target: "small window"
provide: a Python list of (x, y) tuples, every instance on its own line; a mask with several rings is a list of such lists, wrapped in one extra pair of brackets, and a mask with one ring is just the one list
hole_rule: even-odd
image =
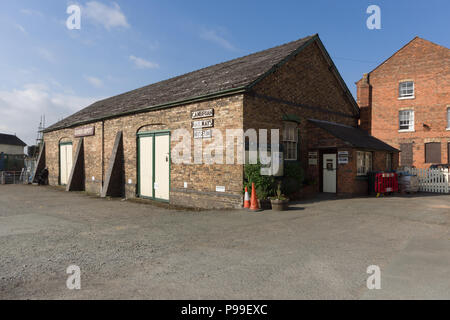
[(411, 167), (412, 167), (413, 163), (413, 144), (411, 143), (401, 143), (400, 146), (400, 154), (401, 158), (400, 159), (400, 163), (402, 166)]
[(372, 171), (372, 153), (370, 152), (357, 151), (357, 176), (360, 176), (367, 175), (368, 172)]
[(297, 160), (297, 146), (298, 142), (297, 123), (293, 122), (284, 122), (283, 134), (284, 154), (284, 159), (287, 160)]
[(400, 82), (399, 87), (399, 98), (410, 98), (414, 97), (414, 82), (412, 81), (407, 81), (403, 82)]
[(433, 142), (429, 143), (425, 143), (425, 162), (427, 163), (431, 163), (440, 164), (441, 162), (441, 143), (437, 142)]
[(391, 153), (387, 153), (386, 156), (386, 169), (387, 171), (391, 171), (392, 169), (393, 158), (393, 154)]
[(450, 107), (448, 107), (447, 110), (447, 129), (450, 129)]
[(403, 110), (399, 111), (399, 130), (410, 131), (414, 131), (414, 110)]

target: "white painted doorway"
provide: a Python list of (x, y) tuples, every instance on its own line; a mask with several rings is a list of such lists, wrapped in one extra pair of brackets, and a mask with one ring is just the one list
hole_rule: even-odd
[(139, 196), (153, 198), (154, 194), (153, 193), (153, 136), (143, 136), (139, 138)]
[(142, 133), (138, 134), (138, 195), (144, 198), (148, 198), (165, 201), (169, 201), (170, 185), (170, 132), (151, 132), (149, 133)]
[(72, 152), (72, 144), (71, 142), (69, 143), (60, 143), (60, 162), (59, 166), (60, 170), (60, 185), (67, 185), (70, 175), (72, 168), (73, 157)]
[(336, 193), (336, 167), (337, 169), (336, 162), (336, 154), (323, 154), (323, 192), (330, 193)]
[(163, 135), (155, 135), (155, 180), (154, 185), (155, 197), (156, 199), (169, 200), (169, 192), (170, 170), (170, 143), (169, 134)]

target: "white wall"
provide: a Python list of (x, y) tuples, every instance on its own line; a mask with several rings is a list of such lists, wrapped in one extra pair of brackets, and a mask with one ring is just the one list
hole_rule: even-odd
[(0, 153), (2, 152), (6, 154), (20, 155), (24, 154), (24, 147), (11, 145), (0, 144)]

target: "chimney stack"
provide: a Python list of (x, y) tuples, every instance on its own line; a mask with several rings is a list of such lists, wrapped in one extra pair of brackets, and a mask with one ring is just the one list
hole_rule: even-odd
[(360, 117), (359, 124), (360, 128), (371, 134), (372, 118), (372, 88), (370, 84), (369, 74), (365, 73), (360, 81), (357, 82), (357, 102), (360, 109)]

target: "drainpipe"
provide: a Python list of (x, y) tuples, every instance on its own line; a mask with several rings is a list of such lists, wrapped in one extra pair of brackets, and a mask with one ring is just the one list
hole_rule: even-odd
[(103, 189), (104, 183), (104, 120), (102, 120), (102, 142), (101, 159), (102, 176), (101, 185)]

